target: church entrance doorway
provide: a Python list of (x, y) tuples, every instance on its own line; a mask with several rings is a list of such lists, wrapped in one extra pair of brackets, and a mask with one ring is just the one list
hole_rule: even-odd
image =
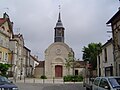
[(56, 65), (55, 68), (55, 77), (62, 77), (62, 73), (63, 69), (61, 65)]

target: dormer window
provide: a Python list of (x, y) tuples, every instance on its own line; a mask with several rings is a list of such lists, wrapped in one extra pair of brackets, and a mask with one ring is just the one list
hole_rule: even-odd
[(2, 30), (5, 30), (5, 28), (6, 27), (2, 26)]

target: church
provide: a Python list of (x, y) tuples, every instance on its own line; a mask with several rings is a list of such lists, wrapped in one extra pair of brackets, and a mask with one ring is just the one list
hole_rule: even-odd
[(56, 25), (54, 29), (54, 41), (45, 51), (45, 63), (44, 70), (45, 68), (44, 75), (48, 78), (63, 78), (61, 77), (71, 74), (69, 75), (73, 75), (73, 68), (70, 68), (69, 72), (68, 69), (66, 66), (66, 62), (67, 64), (66, 60), (68, 59), (68, 55), (70, 52), (73, 56), (74, 59), (74, 52), (65, 42), (64, 34), (65, 28), (63, 26), (61, 19), (61, 14), (59, 11), (58, 19)]

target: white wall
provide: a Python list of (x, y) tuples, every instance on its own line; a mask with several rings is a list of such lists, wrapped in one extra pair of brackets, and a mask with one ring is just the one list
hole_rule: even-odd
[[(114, 72), (114, 64), (113, 51), (113, 47), (112, 42), (107, 43), (104, 47), (103, 45), (102, 51), (103, 52), (99, 54), (100, 58), (100, 66), (101, 72), (101, 76), (105, 76), (105, 67), (108, 67), (113, 66), (113, 70)], [(97, 73), (99, 77), (99, 65), (98, 56), (97, 58), (97, 70), (98, 72)], [(107, 60), (105, 63), (105, 55), (104, 51), (105, 47), (107, 51)], [(113, 74), (114, 74), (115, 73), (113, 73)]]

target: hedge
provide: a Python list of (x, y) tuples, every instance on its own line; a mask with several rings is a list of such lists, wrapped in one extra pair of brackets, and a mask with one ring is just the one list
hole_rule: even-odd
[(48, 78), (44, 75), (43, 75), (39, 78), (43, 79), (47, 79)]
[(83, 81), (83, 77), (80, 75), (68, 75), (63, 77), (65, 83), (66, 82), (79, 82)]

